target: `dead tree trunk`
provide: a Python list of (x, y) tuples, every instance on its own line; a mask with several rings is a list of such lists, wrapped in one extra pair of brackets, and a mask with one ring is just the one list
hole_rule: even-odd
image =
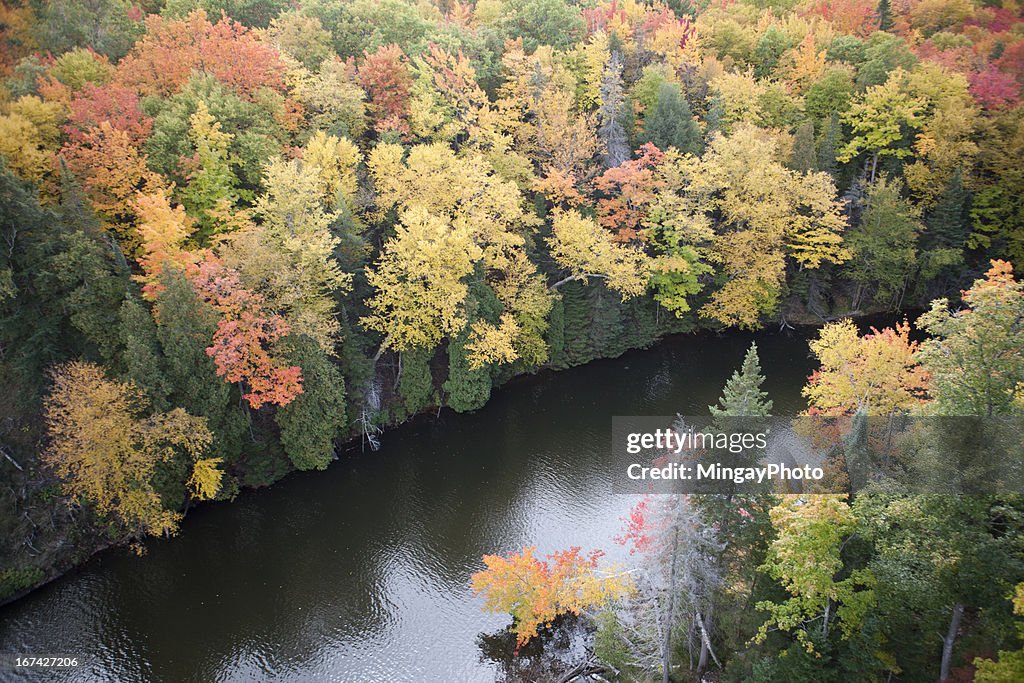
[(946, 634), (943, 638), (943, 643), (940, 673), (940, 681), (946, 681), (949, 677), (954, 643), (959, 629), (964, 609), (963, 604), (957, 603), (953, 607), (950, 623)]

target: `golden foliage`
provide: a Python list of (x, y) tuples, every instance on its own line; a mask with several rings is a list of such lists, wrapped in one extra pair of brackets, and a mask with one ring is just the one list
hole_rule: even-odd
[(75, 361), (56, 369), (53, 375), (53, 387), (44, 404), (50, 443), (41, 458), (63, 481), (63, 489), (74, 501), (91, 503), (102, 517), (112, 517), (133, 533), (163, 534), (175, 532), (180, 515), (164, 508), (152, 482), (157, 464), (171, 460), (178, 451), (196, 459), (213, 441), (205, 417), (194, 417), (179, 408), (166, 413), (148, 414), (149, 402), (135, 385), (106, 379), (100, 367), (87, 362)]

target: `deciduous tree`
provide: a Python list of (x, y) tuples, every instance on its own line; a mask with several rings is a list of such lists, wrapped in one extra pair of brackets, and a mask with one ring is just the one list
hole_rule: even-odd
[[(180, 514), (164, 509), (151, 481), (158, 464), (170, 460), (178, 448), (196, 460), (210, 444), (211, 436), (204, 417), (194, 417), (179, 408), (167, 413), (148, 414), (148, 402), (134, 385), (108, 380), (99, 366), (82, 362), (72, 362), (57, 369), (53, 375), (53, 388), (45, 404), (50, 443), (42, 458), (63, 480), (64, 489), (74, 500), (92, 503), (100, 515), (113, 517), (133, 534), (146, 533), (156, 535), (175, 532)], [(207, 493), (212, 479), (207, 471), (200, 493)], [(211, 470), (214, 466), (206, 461), (200, 469)]]
[(629, 590), (630, 582), (622, 575), (603, 575), (598, 569), (598, 562), (604, 553), (598, 550), (584, 555), (579, 547), (549, 554), (544, 561), (534, 557), (535, 547), (527, 547), (520, 553), (511, 553), (505, 556), (485, 555), (483, 560), (487, 568), (472, 575), (473, 590), (484, 597), (487, 611), (511, 613), (514, 621), (512, 628), (521, 646), (537, 635), (538, 631), (560, 614), (570, 613), (579, 614), (584, 610), (603, 606), (625, 594)]

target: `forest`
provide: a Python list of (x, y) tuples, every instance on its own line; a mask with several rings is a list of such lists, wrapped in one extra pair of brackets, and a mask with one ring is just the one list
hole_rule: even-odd
[[(809, 350), (820, 366), (804, 389), (809, 415), (1020, 416), (1024, 411), (1024, 289), (1011, 264), (1024, 262), (1024, 16), (1014, 0), (302, 0), (12, 0), (0, 6), (0, 386), (0, 603), (15, 599), (107, 547), (175, 534), (191, 507), (273, 483), (294, 470), (325, 470), (348, 440), (374, 450), (389, 428), (424, 412), (479, 410), (495, 388), (520, 375), (574, 367), (692, 331), (823, 326)], [(799, 499), (657, 499), (639, 505), (622, 537), (647, 563), (647, 582), (609, 580), (597, 556), (570, 549), (544, 560), (530, 551), (490, 556), (473, 583), (493, 609), (512, 613), (521, 646), (567, 612), (596, 618), (595, 652), (625, 679), (689, 680), (712, 669), (724, 680), (1024, 680), (1024, 497), (931, 497), (879, 490)], [(733, 415), (769, 415), (754, 350), (715, 409)], [(851, 319), (878, 312), (906, 315), (908, 322), (865, 333)]]

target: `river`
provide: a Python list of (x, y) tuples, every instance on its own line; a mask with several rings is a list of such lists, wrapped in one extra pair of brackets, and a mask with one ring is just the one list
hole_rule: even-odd
[(485, 408), (469, 416), (444, 411), (385, 432), (380, 451), (361, 453), (357, 443), (324, 472), (297, 473), (269, 488), (242, 493), (233, 503), (207, 504), (191, 511), (174, 539), (148, 541), (142, 558), (125, 549), (106, 550), (75, 571), (0, 610), (0, 653), (79, 655), (86, 661), (78, 669), (50, 673), (44, 680), (121, 681), (494, 681), (500, 664), (482, 657), (477, 635), (498, 631), (510, 621), (506, 615), (485, 614), (469, 587), (469, 575), (482, 567), (481, 556), (536, 545), (540, 554), (574, 545), (606, 549), (613, 559), (624, 552), (613, 542), (632, 499), (610, 493), (609, 445), (612, 415), (705, 414), (754, 337), (777, 415), (803, 409), (799, 390), (812, 367), (804, 332), (679, 336), (651, 348), (565, 371), (521, 378), (496, 391)]

